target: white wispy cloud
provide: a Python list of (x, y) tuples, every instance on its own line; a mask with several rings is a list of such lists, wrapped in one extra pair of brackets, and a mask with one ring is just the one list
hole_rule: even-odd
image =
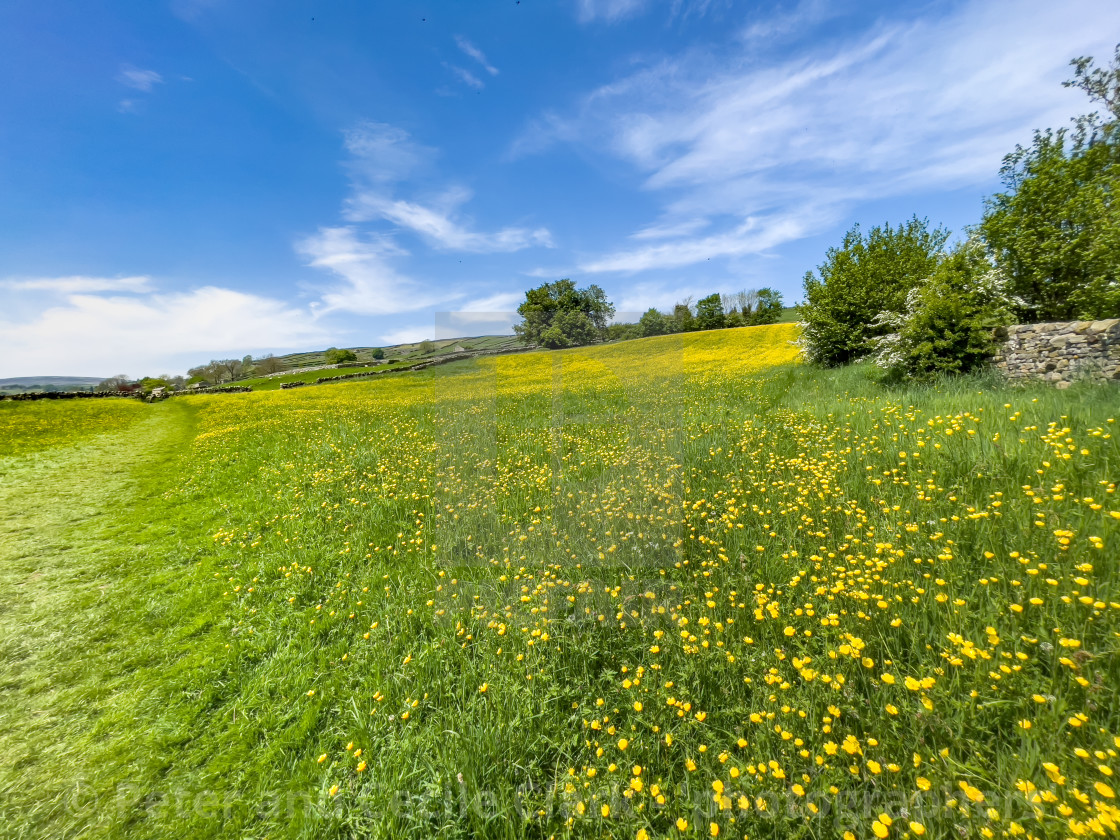
[[(300, 346), (322, 346), (332, 336), (305, 311), (281, 301), (228, 289), (209, 286), (189, 291), (164, 294), (112, 295), (72, 294), (28, 318), (7, 322), (0, 320), (0, 375), (75, 375), (106, 376), (125, 369), (139, 375), (164, 370), (180, 370), (214, 356), (289, 349)], [(58, 292), (75, 288), (74, 278), (57, 278), (57, 283), (43, 287)], [(144, 292), (149, 287), (137, 283), (126, 291)]]
[(343, 219), (352, 224), (387, 221), (401, 229), (419, 235), (431, 246), (443, 250), (473, 253), (515, 252), (530, 247), (554, 247), (552, 237), (548, 229), (509, 226), (490, 232), (472, 230), (459, 209), (471, 199), (472, 193), (462, 186), (450, 186), (425, 203), (396, 196), (398, 184), (435, 157), (436, 151), (416, 144), (406, 132), (393, 126), (363, 122), (345, 133), (345, 145), (350, 154), (351, 192), (343, 201)]
[(402, 181), (429, 164), (437, 155), (436, 150), (417, 143), (402, 128), (365, 119), (343, 132), (344, 147), (350, 156), (346, 166), (355, 182), (366, 184), (387, 184)]
[(0, 281), (0, 287), (18, 291), (36, 291), (57, 294), (65, 294), (111, 292), (122, 292), (145, 293), (153, 290), (151, 278), (147, 276), (134, 276), (110, 278), (78, 275), (73, 276), (53, 277), (7, 278)]
[(153, 70), (141, 69), (125, 63), (120, 69), (116, 77), (117, 81), (126, 86), (144, 92), (151, 92), (155, 85), (164, 82), (161, 74)]
[(365, 192), (351, 198), (347, 203), (346, 218), (350, 221), (367, 221), (380, 218), (420, 235), (438, 249), (471, 253), (512, 252), (535, 246), (553, 247), (552, 235), (544, 228), (508, 227), (489, 233), (472, 231), (452, 219), (447, 211), (400, 199), (393, 199), (371, 192)]
[(404, 327), (384, 333), (380, 337), (385, 346), (416, 343), (428, 339), (435, 339), (434, 326), (429, 324)]
[[(1030, 139), (1032, 128), (1067, 124), (1070, 116), (1088, 108), (1081, 95), (1060, 87), (1072, 55), (1107, 54), (1120, 24), (1120, 7), (1079, 0), (1057, 6), (1045, 0), (1021, 0), (1013, 16), (1000, 4), (971, 0), (945, 11), (939, 7), (918, 18), (884, 22), (842, 42), (799, 41), (807, 46), (767, 56), (751, 43), (818, 23), (832, 11), (808, 0), (769, 19), (753, 20), (727, 55), (698, 50), (667, 57), (590, 92), (566, 115), (551, 110), (534, 119), (512, 146), (513, 154), (533, 153), (555, 142), (583, 144), (594, 154), (606, 150), (643, 178), (643, 188), (663, 202), (657, 221), (633, 235), (660, 242), (583, 260), (587, 271), (637, 271), (759, 252), (837, 222), (859, 202), (993, 184), (1003, 155)], [(603, 15), (610, 4), (591, 4)]]
[(763, 253), (784, 243), (799, 238), (809, 233), (806, 218), (795, 216), (781, 218), (752, 216), (733, 228), (713, 235), (696, 238), (686, 238), (612, 253), (586, 261), (580, 265), (580, 270), (589, 273), (614, 272), (637, 272), (654, 269), (676, 268), (716, 258), (733, 257)]
[(499, 70), (490, 63), (484, 53), (476, 46), (464, 37), (456, 35), (455, 38), (457, 44), (462, 52), (479, 63), (490, 75), (495, 76), (499, 74)]
[(577, 19), (584, 24), (598, 20), (612, 23), (634, 15), (644, 10), (649, 0), (577, 0), (576, 7)]
[(703, 218), (693, 218), (675, 221), (663, 224), (654, 224), (641, 229), (631, 234), (631, 238), (642, 240), (673, 238), (686, 236), (697, 232), (710, 224), (710, 220)]
[(319, 291), (320, 299), (313, 307), (318, 316), (337, 311), (371, 315), (395, 314), (427, 308), (439, 302), (454, 299), (454, 295), (438, 292), (401, 273), (391, 264), (392, 259), (408, 255), (389, 240), (382, 237), (362, 237), (353, 226), (319, 228), (317, 233), (297, 243), (297, 252), (308, 259), (308, 265), (328, 271), (342, 283)]
[(800, 0), (790, 6), (776, 9), (770, 14), (752, 16), (740, 34), (743, 40), (751, 42), (752, 46), (764, 41), (772, 43), (778, 40), (784, 41), (790, 37), (804, 34), (806, 30), (822, 23), (844, 15), (846, 10), (842, 5), (821, 0)]
[(445, 62), (444, 66), (454, 74), (460, 81), (477, 90), (482, 90), (485, 86), (483, 81), (466, 69), (450, 63)]
[(462, 305), (458, 311), (464, 314), (472, 313), (485, 314), (490, 314), (515, 310), (525, 298), (523, 293), (515, 292), (499, 293), (470, 301)]

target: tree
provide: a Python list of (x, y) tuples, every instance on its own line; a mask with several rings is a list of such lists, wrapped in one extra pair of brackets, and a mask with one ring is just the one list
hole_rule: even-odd
[(670, 325), (666, 316), (655, 308), (650, 308), (640, 317), (638, 325), (640, 333), (644, 337), (663, 335), (670, 332)]
[(1012, 316), (1006, 278), (989, 260), (980, 241), (974, 238), (960, 245), (941, 261), (929, 279), (909, 291), (903, 312), (881, 312), (878, 321), (894, 331), (876, 340), (876, 363), (889, 371), (893, 378), (907, 377), (928, 380), (940, 375), (966, 373), (978, 368), (990, 358), (996, 348), (995, 328), (1010, 323)]
[(425, 355), (433, 353), (436, 348), (433, 341), (425, 339), (418, 344), (418, 352)]
[(383, 360), (385, 357), (385, 353), (383, 348), (379, 347), (375, 347), (371, 349), (370, 355), (371, 359), (376, 361), (379, 360)]
[(324, 354), (324, 358), (327, 364), (339, 364), (356, 361), (357, 357), (353, 350), (332, 347), (326, 350)]
[(988, 198), (980, 229), (998, 264), (1008, 274), (1010, 292), (1017, 297), (1014, 314), (1022, 321), (1045, 321), (1120, 317), (1120, 44), (1110, 68), (1093, 68), (1093, 59), (1084, 57), (1073, 60), (1075, 77), (1064, 85), (1082, 89), (1095, 101), (1106, 105), (1106, 118), (1094, 113), (1075, 119), (1072, 133), (1066, 129), (1037, 131), (1029, 148), (1019, 146), (1004, 159), (1001, 175), (1006, 191)]
[(258, 359), (253, 360), (253, 367), (255, 372), (263, 375), (267, 375), (280, 372), (287, 368), (286, 363), (282, 360), (270, 353)]
[(692, 309), (692, 300), (691, 296), (683, 301), (675, 304), (673, 312), (670, 318), (671, 332), (686, 332), (696, 330), (695, 321)]
[(750, 318), (758, 301), (758, 290), (749, 289), (744, 289), (734, 294), (735, 306), (743, 317), (746, 323), (750, 323)]
[(96, 391), (114, 391), (130, 384), (131, 380), (127, 374), (119, 374), (102, 380), (96, 387)]
[(720, 294), (714, 293), (699, 300), (696, 306), (696, 329), (701, 330), (722, 329), (725, 325), (725, 315)]
[(750, 315), (748, 323), (752, 325), (775, 324), (781, 317), (784, 307), (781, 292), (765, 286), (754, 293), (755, 301), (755, 311)]
[(871, 341), (887, 332), (886, 325), (874, 323), (877, 315), (884, 311), (902, 312), (909, 290), (933, 272), (949, 232), (942, 228), (930, 229), (928, 220), (914, 218), (893, 228), (890, 224), (873, 227), (865, 237), (857, 224), (846, 233), (840, 247), (829, 248), (817, 274), (809, 271), (804, 278), (805, 301), (799, 308), (802, 325), (802, 347), (809, 360), (827, 366), (839, 365), (861, 357), (871, 351)]
[(237, 378), (242, 374), (243, 368), (242, 360), (236, 359), (227, 359), (223, 360), (212, 360), (207, 367), (207, 370), (211, 371), (215, 380), (220, 382), (225, 381), (231, 381)]
[(615, 312), (615, 308), (607, 299), (603, 290), (595, 284), (579, 290), (569, 278), (545, 284), (526, 292), (526, 299), (517, 309), (523, 320), (513, 328), (523, 344), (537, 344), (552, 349), (588, 344), (602, 338), (608, 322)]

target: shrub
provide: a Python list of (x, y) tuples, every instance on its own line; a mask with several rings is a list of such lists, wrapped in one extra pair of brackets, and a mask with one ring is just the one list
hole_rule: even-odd
[(327, 364), (340, 364), (345, 362), (356, 361), (356, 355), (352, 350), (333, 348), (329, 348), (324, 355), (325, 360)]
[(989, 359), (996, 348), (995, 328), (1010, 323), (1013, 301), (1006, 291), (1007, 281), (1003, 273), (988, 260), (980, 243), (973, 239), (960, 245), (942, 260), (927, 280), (910, 290), (902, 312), (882, 312), (875, 321), (876, 327), (893, 330), (875, 341), (875, 361), (894, 379), (909, 378), (928, 380), (941, 375), (967, 373), (978, 369)]
[(930, 230), (928, 221), (915, 217), (894, 229), (890, 224), (874, 227), (865, 237), (857, 224), (847, 232), (840, 247), (829, 249), (817, 275), (809, 271), (804, 278), (805, 302), (798, 308), (802, 324), (801, 348), (809, 360), (827, 366), (839, 365), (864, 356), (872, 349), (872, 340), (886, 333), (888, 328), (875, 320), (881, 311), (901, 312), (904, 308), (908, 292), (922, 279), (931, 276), (949, 232), (941, 228)]

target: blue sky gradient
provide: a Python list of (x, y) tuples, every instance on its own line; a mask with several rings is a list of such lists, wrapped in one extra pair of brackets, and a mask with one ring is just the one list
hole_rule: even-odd
[(1120, 4), (1083, 1), (832, 3), (815, 0), (763, 3), (710, 0), (505, 0), (498, 2), (267, 2), (263, 0), (155, 0), (148, 2), (9, 0), (0, 42), (0, 376), (179, 372), (211, 358), (346, 345), (387, 344), (433, 336), (435, 312), (459, 312), (445, 329), (465, 335), (506, 330), (526, 287), (561, 277), (602, 285), (622, 313), (669, 306), (684, 296), (770, 285), (797, 302), (803, 277), (852, 223), (898, 222), (916, 213), (960, 232), (979, 219), (984, 197), (997, 190), (1000, 159), (1039, 128), (1058, 127), (1089, 108), (1081, 93), (1061, 87), (1074, 55), (1109, 56), (1120, 35)]

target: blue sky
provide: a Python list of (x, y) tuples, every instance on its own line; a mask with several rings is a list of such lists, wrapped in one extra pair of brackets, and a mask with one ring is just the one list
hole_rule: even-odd
[(761, 3), (709, 0), (478, 0), (279, 2), (260, 0), (7, 0), (0, 47), (0, 376), (179, 372), (211, 358), (346, 345), (388, 344), (430, 336), (441, 311), (441, 334), (506, 331), (525, 288), (560, 277), (601, 285), (622, 313), (669, 306), (681, 297), (769, 285), (798, 301), (803, 277), (852, 223), (897, 222), (916, 213), (958, 231), (979, 219), (984, 197), (997, 189), (1000, 158), (1038, 128), (1063, 125), (1088, 107), (1081, 93), (1062, 88), (1070, 58), (1088, 53), (1106, 61), (1120, 35), (1120, 4), (1098, 1), (835, 3), (813, 0)]

